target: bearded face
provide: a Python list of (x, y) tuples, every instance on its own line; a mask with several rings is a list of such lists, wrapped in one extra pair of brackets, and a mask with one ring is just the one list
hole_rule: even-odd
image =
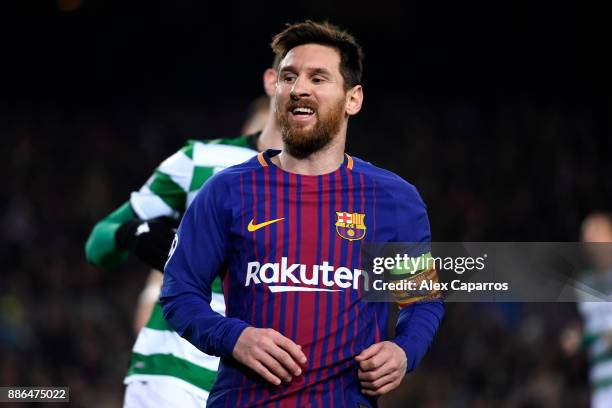
[(285, 150), (293, 157), (303, 159), (326, 148), (341, 131), (347, 120), (349, 113), (347, 109), (349, 97), (348, 91), (344, 87), (344, 80), (340, 70), (340, 53), (332, 47), (318, 44), (305, 44), (292, 48), (280, 62), (275, 94), (275, 108), (276, 118), (280, 127)]
[(284, 105), (277, 97), (276, 102), (276, 116), (281, 129), (282, 137), (285, 147), (292, 156), (301, 159), (305, 158), (325, 148), (339, 131), (344, 119), (344, 98), (340, 98), (334, 101), (330, 101), (327, 107), (323, 107), (313, 100), (297, 98), (292, 96)]

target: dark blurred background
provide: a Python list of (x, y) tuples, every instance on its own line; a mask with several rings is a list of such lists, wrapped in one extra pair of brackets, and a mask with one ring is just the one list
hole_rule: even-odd
[[(1, 245), (0, 300), (0, 385), (69, 385), (74, 406), (101, 407), (121, 405), (123, 390), (122, 381), (134, 339), (131, 318), (148, 270), (134, 261), (108, 274), (85, 264), (83, 244), (94, 223), (128, 198), (129, 192), (140, 187), (160, 161), (177, 150), (187, 139), (237, 136), (250, 101), (262, 93), (261, 75), (271, 62), (270, 38), (287, 23), (307, 18), (326, 19), (349, 29), (363, 45), (366, 56), (364, 78), (365, 106), (350, 124), (347, 152), (394, 171), (416, 185), (428, 205), (434, 241), (576, 241), (581, 220), (591, 209), (611, 209), (612, 195), (610, 71), (607, 60), (611, 30), (606, 12), (584, 2), (436, 2), (286, 2), (212, 3), (185, 1), (50, 0), (3, 3), (0, 15), (0, 137), (4, 165), (0, 204)], [(560, 328), (577, 317), (573, 304), (449, 304), (444, 322), (424, 363), (393, 396), (384, 399), (386, 406), (458, 407), (511, 405), (518, 407), (585, 406), (589, 399), (585, 357), (565, 359), (558, 347)]]

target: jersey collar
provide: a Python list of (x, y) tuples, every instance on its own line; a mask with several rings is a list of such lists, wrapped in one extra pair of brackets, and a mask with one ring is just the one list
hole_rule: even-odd
[[(262, 167), (279, 167), (272, 163), (271, 158), (279, 154), (282, 150), (269, 149), (265, 151), (258, 154), (257, 158), (259, 162)], [(352, 157), (346, 153), (344, 153), (344, 160), (339, 169), (338, 170), (344, 167), (349, 170), (353, 170), (354, 162)], [(284, 171), (280, 167), (279, 170)]]

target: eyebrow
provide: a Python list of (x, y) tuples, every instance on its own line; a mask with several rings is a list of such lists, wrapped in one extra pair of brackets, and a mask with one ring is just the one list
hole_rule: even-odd
[[(325, 68), (315, 67), (317, 68), (308, 68), (307, 70), (311, 75), (315, 75), (319, 74), (328, 76), (331, 75), (331, 72)], [(292, 72), (294, 73), (298, 70), (293, 66), (289, 65), (284, 67), (280, 70), (280, 73), (288, 72)]]

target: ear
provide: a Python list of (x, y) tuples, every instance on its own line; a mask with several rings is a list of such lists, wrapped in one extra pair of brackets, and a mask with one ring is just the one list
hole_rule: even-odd
[(361, 109), (363, 101), (363, 90), (361, 85), (356, 85), (347, 92), (346, 109), (346, 113), (348, 116), (352, 116), (358, 113)]
[(273, 97), (275, 95), (275, 91), (277, 78), (277, 72), (274, 68), (269, 68), (264, 71), (263, 77), (263, 84), (265, 92), (269, 97)]

